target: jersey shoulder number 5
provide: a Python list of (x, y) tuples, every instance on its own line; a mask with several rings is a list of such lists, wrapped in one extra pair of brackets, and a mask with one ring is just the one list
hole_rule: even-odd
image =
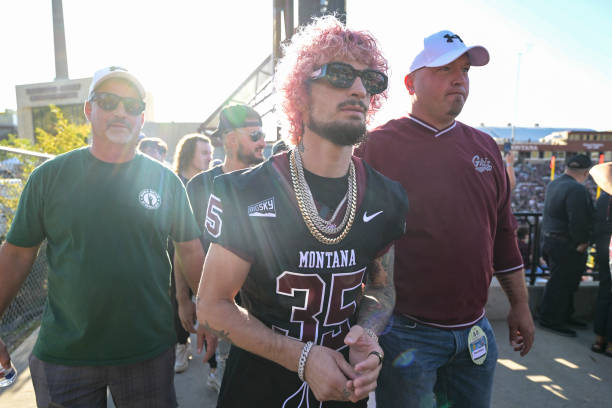
[(209, 234), (215, 238), (217, 238), (220, 236), (222, 228), (222, 220), (221, 215), (223, 211), (221, 201), (218, 197), (213, 194), (212, 193), (209, 197), (206, 215), (205, 227)]

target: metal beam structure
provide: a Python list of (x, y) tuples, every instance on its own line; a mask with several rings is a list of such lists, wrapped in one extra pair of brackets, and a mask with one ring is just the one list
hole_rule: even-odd
[[(272, 82), (276, 63), (282, 55), (282, 43), (290, 39), (295, 31), (294, 23), (295, 19), (294, 3), (298, 2), (298, 15), (299, 25), (308, 24), (312, 18), (328, 14), (336, 14), (340, 20), (346, 23), (346, 0), (272, 0), (273, 6), (273, 42), (272, 53), (267, 57), (257, 67), (201, 124), (198, 128), (199, 133), (210, 133), (216, 129), (218, 125), (220, 112), (224, 107), (235, 104), (246, 104), (256, 108), (262, 118), (274, 111), (270, 96), (274, 92)], [(212, 140), (215, 146), (221, 146), (221, 140)]]

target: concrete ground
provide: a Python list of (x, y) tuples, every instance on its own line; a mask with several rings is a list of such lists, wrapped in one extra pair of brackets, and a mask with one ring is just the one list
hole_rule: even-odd
[[(591, 352), (589, 348), (594, 337), (591, 328), (578, 331), (579, 335), (575, 338), (562, 337), (537, 327), (535, 344), (531, 352), (523, 358), (514, 353), (508, 344), (506, 323), (502, 320), (493, 320), (492, 324), (496, 334), (500, 356), (494, 382), (492, 407), (501, 408), (596, 407), (612, 406), (612, 358)], [(201, 358), (195, 354), (187, 371), (176, 375), (175, 384), (180, 407), (191, 408), (205, 408), (214, 407), (216, 402), (216, 393), (205, 385), (209, 367), (201, 362)], [(37, 331), (13, 354), (13, 360), (19, 372), (19, 378), (14, 385), (0, 392), (0, 406), (15, 408), (35, 407), (35, 399), (27, 365), (27, 358), (33, 345)]]

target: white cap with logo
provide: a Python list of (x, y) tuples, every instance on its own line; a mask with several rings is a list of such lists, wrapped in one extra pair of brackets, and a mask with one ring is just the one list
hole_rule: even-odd
[(113, 78), (121, 78), (126, 80), (133, 84), (136, 88), (141, 98), (144, 99), (145, 95), (145, 90), (144, 88), (138, 79), (124, 68), (115, 66), (104, 68), (95, 72), (89, 90), (88, 99), (91, 98), (92, 94), (98, 86), (104, 81)]
[(428, 36), (424, 40), (424, 48), (415, 58), (411, 64), (409, 74), (423, 67), (438, 67), (446, 65), (452, 62), (467, 52), (472, 66), (485, 66), (489, 61), (489, 52), (483, 47), (478, 45), (476, 46), (467, 47), (459, 36), (449, 31), (445, 30)]

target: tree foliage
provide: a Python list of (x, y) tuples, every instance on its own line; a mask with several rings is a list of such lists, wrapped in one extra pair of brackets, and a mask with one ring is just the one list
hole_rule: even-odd
[(58, 107), (52, 105), (51, 109), (54, 119), (55, 126), (52, 132), (47, 132), (42, 129), (37, 128), (35, 132), (36, 136), (36, 142), (33, 146), (33, 150), (49, 154), (57, 155), (87, 145), (87, 139), (90, 132), (90, 126), (88, 123), (84, 124), (75, 124), (68, 121)]
[[(50, 109), (54, 125), (52, 130), (48, 132), (38, 127), (35, 131), (36, 138), (34, 143), (29, 139), (21, 138), (11, 135), (5, 140), (0, 141), (0, 146), (4, 146), (56, 155), (87, 145), (90, 128), (89, 124), (78, 124), (72, 123), (65, 118), (60, 108), (51, 104)], [(23, 187), (32, 171), (45, 160), (34, 156), (5, 152), (0, 152), (0, 161), (6, 164), (5, 160), (15, 158), (19, 161), (17, 165), (5, 165), (0, 168), (3, 174), (0, 180), (0, 237), (4, 239), (12, 221)]]

